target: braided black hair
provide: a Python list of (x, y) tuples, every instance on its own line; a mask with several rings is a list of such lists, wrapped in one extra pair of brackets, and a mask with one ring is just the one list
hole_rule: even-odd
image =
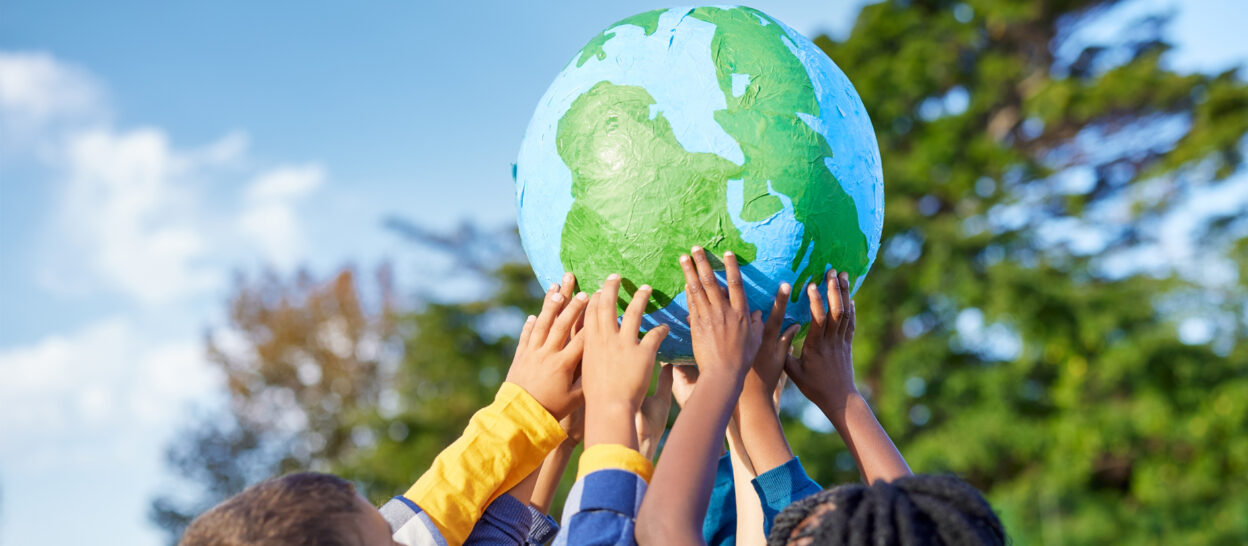
[(793, 542), (816, 545), (882, 546), (959, 545), (1003, 545), (1006, 540), (1003, 526), (991, 507), (975, 488), (955, 476), (917, 475), (871, 485), (849, 484), (826, 490), (791, 504), (776, 516), (768, 540), (768, 546), (783, 546)]

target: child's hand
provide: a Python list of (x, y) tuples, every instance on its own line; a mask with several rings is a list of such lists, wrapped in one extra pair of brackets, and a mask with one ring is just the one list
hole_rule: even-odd
[(686, 296), (694, 357), (702, 375), (732, 378), (738, 386), (760, 345), (762, 330), (761, 312), (750, 313), (739, 268), (734, 254), (727, 252), (723, 256), (727, 285), (727, 297), (721, 288), (703, 249), (694, 246), (692, 260), (688, 255), (681, 256), (680, 262), (686, 281)]
[(854, 378), (851, 345), (855, 324), (854, 303), (850, 300), (848, 274), (842, 273), (839, 277), (834, 269), (827, 273), (828, 297), (829, 304), (826, 309), (816, 286), (812, 283), (808, 288), (812, 317), (810, 328), (799, 359), (788, 358), (786, 368), (790, 377), (803, 393), (826, 413), (842, 412), (851, 397), (857, 394)]
[[(794, 337), (801, 327), (795, 324), (781, 332), (790, 292), (790, 286), (786, 283), (782, 283), (777, 292), (770, 314), (763, 327), (761, 345), (751, 365), (752, 371), (747, 382), (747, 389), (756, 388), (769, 397), (776, 393)], [(753, 385), (755, 375), (759, 384)]]
[(665, 431), (672, 401), (673, 373), (674, 365), (661, 363), (660, 373), (654, 394), (644, 398), (635, 419), (636, 423), (638, 440), (638, 449), (647, 459), (653, 459), (657, 451), (660, 439)]
[(577, 369), (580, 363), (583, 349), (583, 335), (571, 336), (571, 329), (587, 305), (587, 297), (583, 292), (571, 299), (575, 281), (571, 273), (565, 274), (563, 286), (555, 285), (548, 290), (540, 314), (536, 317), (530, 316), (523, 327), (513, 361), (505, 380), (523, 388), (557, 419), (562, 419), (581, 404), (581, 389), (576, 384)]
[(612, 443), (637, 448), (637, 438), (634, 420), (647, 390), (658, 348), (670, 328), (663, 324), (654, 328), (638, 341), (639, 329), (651, 291), (650, 286), (642, 286), (634, 295), (619, 324), (616, 320), (616, 305), (621, 278), (613, 273), (607, 279), (602, 290), (591, 297), (584, 324), (585, 350), (582, 377), (587, 403), (586, 426), (586, 447), (602, 443)]

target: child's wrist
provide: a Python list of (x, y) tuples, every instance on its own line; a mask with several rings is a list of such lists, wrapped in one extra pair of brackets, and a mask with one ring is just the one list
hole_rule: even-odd
[(586, 448), (600, 444), (618, 444), (637, 449), (636, 428), (634, 418), (637, 410), (626, 402), (606, 400), (595, 403), (591, 401), (586, 407), (586, 430), (584, 440)]
[(820, 399), (815, 401), (816, 404), (835, 425), (837, 420), (843, 418), (849, 407), (856, 399), (865, 401), (855, 386), (848, 389), (830, 392), (819, 397)]

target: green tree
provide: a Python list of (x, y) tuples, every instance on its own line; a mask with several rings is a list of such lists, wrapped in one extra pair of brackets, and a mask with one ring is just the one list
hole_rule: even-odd
[[(1183, 74), (1166, 65), (1165, 16), (1148, 16), (1108, 43), (1091, 42), (1079, 31), (1115, 2), (990, 0), (948, 1), (896, 0), (866, 6), (845, 41), (816, 40), (853, 81), (872, 117), (884, 160), (887, 212), (880, 260), (857, 296), (859, 320), (856, 360), (858, 375), (881, 419), (917, 472), (956, 472), (987, 492), (1018, 544), (1174, 543), (1227, 544), (1248, 541), (1248, 457), (1248, 358), (1245, 340), (1245, 211), (1198, 220), (1189, 264), (1164, 263), (1159, 241), (1166, 224), (1196, 194), (1215, 191), (1241, 168), (1248, 117), (1248, 86), (1233, 73)], [(823, 484), (856, 479), (851, 460), (836, 437), (794, 423), (787, 426), (796, 450)], [(1187, 317), (1217, 325), (1212, 341), (1183, 343), (1176, 326)], [(1227, 267), (1227, 256), (1237, 261), (1238, 274), (1211, 281), (1208, 271)]]

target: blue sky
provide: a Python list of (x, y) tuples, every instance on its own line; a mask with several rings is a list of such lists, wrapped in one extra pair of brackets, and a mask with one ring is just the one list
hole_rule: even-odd
[[(510, 168), (532, 109), (555, 74), (593, 34), (614, 20), (664, 4), (649, 2), (557, 2), (534, 8), (520, 2), (402, 4), (252, 3), (49, 2), (0, 0), (0, 378), (0, 545), (99, 542), (157, 545), (161, 536), (146, 523), (147, 500), (169, 480), (161, 466), (161, 449), (193, 401), (210, 404), (219, 380), (202, 365), (202, 329), (223, 322), (221, 305), (232, 272), (271, 264), (286, 272), (303, 263), (322, 273), (347, 262), (370, 266), (388, 258), (395, 260), (400, 286), (414, 286), (421, 270), (414, 253), (380, 224), (391, 213), (441, 228), (466, 218), (499, 225), (514, 221)], [(1168, 61), (1185, 70), (1221, 69), (1248, 60), (1244, 9), (1231, 0), (1185, 2), (1170, 30), (1179, 47)], [(803, 32), (843, 34), (851, 26), (858, 2), (771, 1), (752, 4)], [(1088, 33), (1093, 36), (1116, 33), (1132, 14), (1174, 2), (1137, 0), (1118, 9)], [(73, 526), (64, 521), (69, 506), (77, 514)]]

